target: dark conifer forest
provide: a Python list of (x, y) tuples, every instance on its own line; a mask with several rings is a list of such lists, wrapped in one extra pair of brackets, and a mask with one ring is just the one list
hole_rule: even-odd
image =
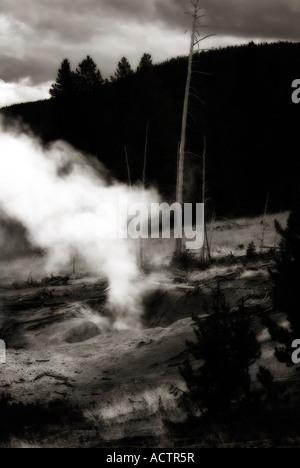
[[(300, 43), (253, 44), (201, 52), (195, 56), (190, 103), (187, 141), (188, 149), (185, 170), (185, 202), (201, 201), (202, 154), (205, 138), (207, 142), (207, 185), (208, 211), (227, 217), (262, 213), (268, 192), (270, 196), (269, 210), (276, 211), (290, 209), (299, 177), (299, 144), (300, 106), (292, 103), (292, 82), (300, 76)], [(117, 179), (126, 182), (128, 177), (125, 156), (126, 147), (133, 182), (142, 179), (147, 127), (149, 123), (146, 174), (147, 186), (155, 185), (166, 199), (175, 201), (177, 158), (187, 66), (187, 57), (179, 57), (160, 64), (153, 64), (150, 54), (145, 54), (135, 72), (126, 58), (121, 59), (114, 75), (108, 81), (101, 75), (101, 64), (96, 64), (89, 55), (73, 72), (67, 59), (61, 64), (56, 81), (51, 88), (49, 100), (11, 106), (2, 110), (7, 122), (16, 117), (21, 118), (45, 144), (58, 139), (66, 140), (77, 148), (96, 157), (108, 167)]]

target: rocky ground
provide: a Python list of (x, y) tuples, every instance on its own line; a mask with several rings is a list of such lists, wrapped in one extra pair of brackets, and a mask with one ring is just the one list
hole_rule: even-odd
[(148, 282), (148, 290), (144, 299), (144, 314), (141, 318), (141, 326), (134, 329), (118, 330), (113, 326), (114, 319), (107, 305), (108, 284), (99, 278), (50, 278), (47, 282), (35, 284), (2, 285), (0, 290), (1, 312), (1, 337), (7, 344), (7, 364), (0, 367), (0, 391), (9, 394), (15, 402), (33, 403), (38, 400), (43, 405), (57, 399), (70, 402), (82, 410), (86, 421), (85, 427), (74, 428), (53, 428), (42, 435), (32, 435), (29, 428), (25, 439), (10, 439), (9, 444), (43, 446), (172, 446), (163, 422), (167, 414), (169, 419), (180, 420), (182, 416), (169, 390), (172, 384), (184, 389), (178, 369), (188, 355), (185, 341), (194, 337), (191, 314), (205, 315), (212, 300), (212, 291), (219, 283), (233, 309), (243, 297), (253, 313), (253, 326), (262, 345), (262, 357), (260, 362), (270, 368), (277, 379), (285, 379), (289, 377), (288, 371), (278, 367), (273, 357), (274, 349), (268, 335), (255, 311), (259, 304), (266, 310), (271, 307), (270, 296), (270, 284), (266, 261), (262, 259), (248, 265), (215, 266), (205, 272), (197, 271), (183, 272), (172, 270), (160, 277), (141, 275), (139, 282)]

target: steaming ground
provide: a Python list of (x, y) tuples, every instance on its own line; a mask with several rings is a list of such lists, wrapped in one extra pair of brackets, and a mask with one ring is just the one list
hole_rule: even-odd
[[(197, 271), (190, 271), (184, 283), (177, 284), (178, 272), (169, 269), (166, 282), (157, 277), (140, 275), (137, 281), (137, 287), (148, 284), (144, 300), (143, 328), (117, 329), (108, 298), (108, 281), (90, 277), (66, 280), (65, 284), (50, 285), (44, 288), (39, 285), (16, 289), (3, 284), (0, 290), (1, 314), (1, 336), (8, 343), (7, 364), (0, 368), (0, 391), (8, 392), (14, 399), (25, 403), (39, 401), (44, 404), (58, 398), (81, 406), (88, 421), (88, 427), (83, 429), (57, 428), (42, 436), (33, 438), (31, 442), (33, 446), (84, 446), (93, 447), (152, 446), (161, 447), (184, 446), (182, 441), (170, 440), (162, 419), (181, 420), (183, 416), (169, 390), (171, 383), (184, 390), (178, 369), (188, 355), (186, 341), (194, 338), (191, 312), (205, 315), (204, 303), (209, 304), (212, 300), (211, 289), (221, 282), (221, 286), (232, 306), (242, 297), (246, 298), (247, 304), (255, 310), (256, 305), (264, 303), (266, 307), (270, 306), (270, 285), (266, 268), (260, 260), (252, 269), (236, 266), (220, 269), (217, 276), (215, 268), (199, 275)], [(254, 317), (254, 327), (263, 346), (263, 352), (260, 364), (270, 366), (276, 378), (283, 380), (289, 375), (274, 367), (276, 361), (272, 358), (274, 351), (267, 332), (261, 326), (259, 317)], [(24, 442), (15, 440), (9, 444), (19, 446)]]
[[(127, 239), (120, 238), (119, 234), (127, 230), (127, 206), (142, 201), (146, 206), (159, 200), (158, 194), (151, 190), (145, 191), (138, 187), (130, 188), (111, 179), (107, 171), (102, 165), (63, 142), (57, 142), (46, 148), (32, 136), (18, 130), (8, 131), (0, 128), (0, 208), (2, 223), (9, 225), (15, 224), (13, 232), (17, 251), (21, 252), (20, 241), (27, 250), (39, 251), (41, 259), (38, 272), (48, 274), (62, 270), (76, 257), (83, 259), (86, 265), (86, 271), (107, 277), (110, 284), (109, 301), (112, 308), (120, 312), (119, 325), (132, 327), (134, 323), (138, 326), (141, 313), (141, 293), (136, 286), (135, 280), (138, 274), (137, 255), (135, 243)], [(12, 260), (15, 256), (13, 246), (9, 246), (8, 238), (12, 240), (12, 236), (6, 236), (2, 241), (3, 252)], [(28, 271), (19, 271), (19, 275), (28, 274)]]
[[(252, 265), (244, 265), (238, 258), (245, 254), (248, 238), (259, 245), (262, 230), (261, 219), (252, 224), (240, 220), (232, 226), (225, 223), (209, 227), (213, 257), (229, 254), (235, 259), (230, 266), (218, 264), (203, 272), (198, 269), (176, 269), (168, 266), (175, 245), (171, 240), (144, 243), (144, 262), (150, 273), (146, 275), (139, 270), (136, 242), (126, 240), (105, 240), (115, 227), (115, 219), (103, 204), (117, 205), (119, 197), (127, 197), (130, 203), (143, 200), (147, 204), (159, 200), (156, 192), (127, 187), (111, 180), (105, 168), (61, 142), (45, 148), (31, 136), (18, 131), (2, 132), (0, 138), (0, 338), (7, 342), (7, 364), (0, 367), (0, 391), (9, 393), (16, 402), (30, 403), (39, 400), (42, 406), (57, 399), (79, 405), (88, 421), (84, 427), (49, 428), (39, 434), (32, 435), (31, 428), (26, 428), (27, 440), (11, 439), (8, 446), (109, 447), (151, 446), (160, 447), (192, 446), (190, 441), (169, 440), (163, 419), (180, 420), (183, 416), (169, 390), (171, 384), (184, 389), (178, 368), (188, 356), (186, 341), (194, 338), (191, 314), (205, 315), (212, 300), (212, 289), (220, 283), (232, 308), (242, 297), (255, 312), (257, 304), (270, 308), (270, 283), (265, 260), (259, 259)], [(277, 379), (287, 379), (287, 371), (275, 367), (273, 344), (254, 312), (253, 325), (264, 348), (260, 364), (270, 368)], [(273, 246), (278, 242), (270, 219), (264, 230), (266, 245)]]

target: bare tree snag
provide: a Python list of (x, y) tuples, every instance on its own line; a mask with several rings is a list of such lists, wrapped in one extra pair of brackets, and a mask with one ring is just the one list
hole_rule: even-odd
[[(203, 10), (199, 5), (201, 0), (196, 0), (191, 2), (194, 11), (187, 13), (193, 17), (193, 24), (191, 32), (190, 52), (189, 53), (188, 67), (184, 99), (182, 119), (181, 135), (179, 151), (178, 170), (177, 182), (176, 201), (183, 207), (184, 172), (184, 167), (186, 148), (186, 142), (187, 120), (188, 116), (189, 100), (191, 93), (191, 84), (193, 60), (195, 46), (199, 49), (201, 41), (202, 41), (211, 35), (201, 38), (199, 30), (200, 26), (200, 19), (205, 15), (200, 15), (200, 10)], [(183, 243), (181, 238), (176, 243), (176, 253), (182, 253), (183, 249)]]
[[(189, 103), (190, 91), (191, 80), (192, 74), (192, 64), (193, 60), (194, 46), (197, 23), (197, 10), (195, 6), (195, 11), (193, 17), (193, 27), (191, 35), (190, 51), (189, 56), (187, 77), (186, 84), (182, 119), (182, 123), (180, 145), (179, 149), (178, 170), (177, 190), (176, 201), (183, 207), (183, 194), (184, 172), (185, 149), (186, 145), (186, 138), (187, 120)], [(177, 241), (176, 244), (177, 253), (181, 253), (183, 249), (182, 239), (178, 239), (178, 243)]]
[(147, 162), (148, 144), (149, 124), (149, 120), (148, 118), (146, 129), (145, 145), (144, 156), (143, 176), (143, 187), (145, 190), (146, 186), (146, 172)]
[[(147, 189), (146, 188), (146, 170), (147, 166), (148, 146), (149, 125), (149, 118), (147, 121), (146, 129), (145, 142), (144, 155), (143, 176), (143, 190)], [(141, 237), (139, 240), (139, 261), (140, 269), (143, 270), (144, 264), (144, 249), (143, 240)]]
[[(203, 160), (202, 181), (202, 202), (205, 207), (206, 201), (206, 166), (207, 146), (206, 139), (204, 136), (203, 156)], [(205, 236), (201, 254), (201, 259), (205, 261), (205, 253), (207, 250), (207, 257), (210, 261), (211, 256), (210, 255), (210, 248), (209, 244), (207, 228), (206, 221), (204, 223), (204, 230)]]
[(270, 195), (269, 192), (267, 195), (265, 207), (264, 216), (262, 226), (262, 231), (261, 246), (261, 251), (263, 251), (265, 238), (266, 223), (266, 219), (268, 211), (268, 208)]
[(128, 182), (131, 189), (132, 187), (132, 185), (131, 176), (129, 163), (127, 150), (126, 146), (124, 146), (124, 150), (125, 154), (126, 162), (128, 177)]

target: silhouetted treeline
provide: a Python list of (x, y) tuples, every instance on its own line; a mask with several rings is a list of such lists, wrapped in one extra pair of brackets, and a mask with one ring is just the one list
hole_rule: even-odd
[[(270, 192), (270, 209), (275, 210), (290, 208), (300, 171), (298, 142), (300, 107), (292, 103), (292, 81), (300, 77), (300, 43), (282, 43), (257, 45), (251, 43), (247, 45), (203, 52), (195, 56), (187, 140), (189, 153), (186, 158), (186, 191), (185, 198), (187, 202), (201, 200), (201, 182), (203, 139), (207, 138), (207, 185), (210, 210), (215, 209), (218, 216), (250, 215), (263, 212), (266, 196)], [(174, 201), (175, 195), (177, 159), (183, 101), (187, 67), (187, 58), (181, 57), (153, 66), (150, 55), (145, 54), (137, 71), (133, 72), (129, 63), (125, 58), (121, 60), (114, 76), (110, 81), (103, 79), (100, 70), (90, 57), (81, 63), (75, 72), (70, 71), (67, 59), (62, 65), (50, 100), (13, 106), (2, 110), (7, 116), (21, 116), (46, 143), (58, 139), (64, 139), (80, 149), (96, 156), (122, 181), (127, 181), (127, 173), (124, 147), (126, 147), (133, 181), (142, 179), (147, 122), (149, 121), (147, 165), (147, 183), (156, 185), (165, 196)], [(71, 78), (70, 93), (60, 98), (61, 87), (65, 86)]]

